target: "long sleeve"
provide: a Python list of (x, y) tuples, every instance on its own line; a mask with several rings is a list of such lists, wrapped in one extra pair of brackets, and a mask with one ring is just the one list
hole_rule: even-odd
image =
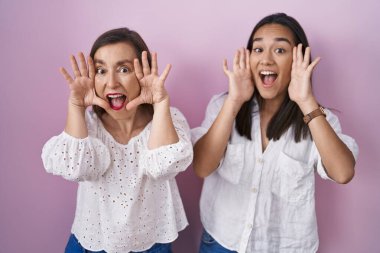
[(108, 149), (106, 147), (99, 139), (89, 136), (83, 139), (78, 139), (71, 136), (64, 132), (63, 131), (60, 135), (52, 137), (44, 146), (42, 152), (42, 158), (44, 166), (47, 172), (52, 174), (61, 176), (66, 179), (72, 181), (93, 181), (100, 177), (107, 169), (110, 163), (110, 157)]
[(193, 155), (193, 151), (190, 136), (190, 130), (186, 120), (180, 111), (174, 108), (171, 108), (171, 114), (174, 126), (177, 132), (179, 139), (178, 143), (162, 146), (153, 150), (149, 150), (146, 143), (144, 145), (144, 149), (140, 161), (140, 168), (149, 176), (156, 179), (161, 178), (165, 179), (170, 178), (174, 178), (176, 174), (186, 169), (192, 161)]

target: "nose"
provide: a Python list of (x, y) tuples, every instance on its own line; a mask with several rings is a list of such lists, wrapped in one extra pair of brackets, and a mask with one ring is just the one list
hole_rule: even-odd
[(272, 65), (274, 63), (273, 56), (272, 52), (268, 50), (266, 51), (264, 51), (261, 56), (262, 56), (260, 62), (263, 65)]
[(107, 82), (107, 86), (110, 88), (115, 88), (119, 85), (119, 81), (117, 75), (117, 73), (111, 72), (110, 72), (108, 76)]

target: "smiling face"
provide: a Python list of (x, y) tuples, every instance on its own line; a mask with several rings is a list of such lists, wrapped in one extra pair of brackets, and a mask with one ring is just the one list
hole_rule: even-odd
[(257, 30), (253, 37), (252, 51), (250, 57), (250, 65), (257, 90), (263, 98), (264, 102), (273, 101), (282, 102), (287, 93), (287, 89), (291, 79), (292, 55), (292, 50), (295, 45), (292, 31), (288, 28), (282, 25), (276, 24), (266, 24)]
[(134, 72), (133, 60), (137, 57), (134, 49), (130, 44), (122, 42), (113, 44), (109, 44), (101, 47), (95, 52), (94, 59), (96, 73), (95, 80), (95, 87), (97, 95), (109, 103), (111, 109), (106, 110), (108, 114), (115, 118), (119, 118), (123, 115), (128, 113), (125, 107), (127, 103), (137, 97), (140, 92), (140, 86), (138, 81)]

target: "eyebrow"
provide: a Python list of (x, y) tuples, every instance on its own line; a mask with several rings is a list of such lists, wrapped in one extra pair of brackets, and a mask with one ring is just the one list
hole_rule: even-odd
[[(131, 61), (127, 59), (123, 60), (116, 62), (116, 65), (122, 65), (126, 63), (133, 64), (133, 61)], [(98, 64), (105, 65), (105, 62), (104, 61), (99, 59), (95, 59), (94, 62), (96, 64)]]
[[(287, 38), (281, 37), (277, 37), (273, 39), (277, 42), (286, 42), (291, 45), (292, 44)], [(260, 38), (254, 38), (253, 40), (253, 44), (254, 42), (263, 41), (263, 38), (258, 37)]]

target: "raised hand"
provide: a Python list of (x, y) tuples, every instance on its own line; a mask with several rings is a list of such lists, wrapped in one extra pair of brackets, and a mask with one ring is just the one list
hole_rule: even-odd
[(237, 103), (242, 104), (250, 99), (254, 91), (254, 85), (251, 72), (249, 58), (249, 50), (244, 48), (240, 48), (236, 53), (234, 57), (233, 63), (233, 67), (232, 71), (229, 70), (227, 64), (227, 60), (224, 60), (223, 68), (224, 72), (229, 79), (229, 92), (228, 97)]
[(310, 63), (311, 52), (309, 46), (305, 50), (305, 55), (303, 55), (302, 50), (302, 44), (297, 45), (299, 46), (293, 48), (293, 59), (291, 75), (291, 80), (288, 89), (290, 99), (297, 103), (299, 105), (306, 103), (311, 100), (315, 100), (312, 92), (311, 81), (311, 75), (315, 67), (321, 59), (318, 56), (314, 61)]
[(148, 104), (157, 104), (169, 98), (169, 96), (164, 86), (165, 81), (169, 73), (171, 68), (170, 64), (167, 65), (163, 72), (159, 77), (158, 73), (157, 58), (157, 53), (152, 53), (152, 62), (151, 67), (149, 66), (147, 53), (145, 50), (142, 54), (142, 67), (137, 59), (134, 60), (134, 67), (136, 76), (139, 82), (141, 88), (140, 95), (131, 101), (126, 105), (126, 109), (129, 110), (136, 107), (141, 104), (147, 103)]
[(96, 95), (95, 90), (94, 82), (95, 76), (95, 69), (93, 61), (91, 57), (88, 57), (87, 64), (83, 53), (79, 53), (78, 57), (80, 65), (78, 67), (78, 63), (75, 57), (72, 54), (70, 57), (71, 66), (73, 70), (74, 74), (74, 78), (67, 72), (65, 68), (60, 68), (60, 71), (66, 80), (70, 88), (70, 92), (69, 101), (72, 105), (85, 108), (92, 105), (97, 105), (102, 107), (105, 109), (109, 106), (107, 102)]

